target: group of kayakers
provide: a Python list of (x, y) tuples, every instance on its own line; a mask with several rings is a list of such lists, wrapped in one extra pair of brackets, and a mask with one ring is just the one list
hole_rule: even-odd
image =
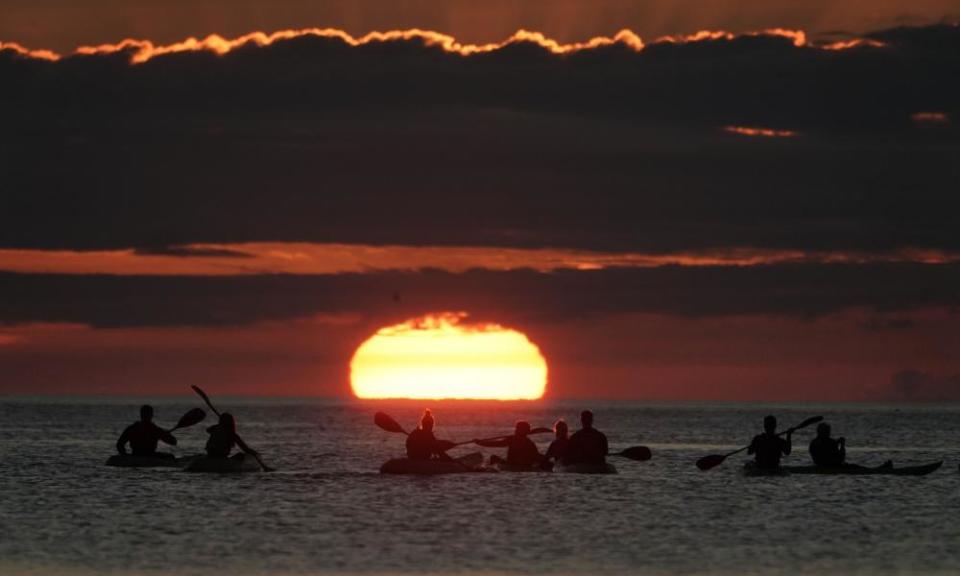
[[(475, 439), (469, 442), (485, 447), (506, 449), (505, 456), (491, 456), (491, 464), (523, 469), (550, 469), (556, 466), (603, 465), (609, 452), (607, 437), (594, 427), (594, 415), (589, 409), (580, 413), (581, 428), (571, 435), (567, 423), (561, 418), (553, 426), (554, 439), (543, 455), (530, 437), (533, 431), (528, 421), (518, 421), (512, 434), (489, 439)], [(128, 444), (134, 457), (164, 458), (173, 459), (173, 454), (157, 451), (160, 442), (173, 446), (177, 445), (176, 436), (153, 423), (154, 408), (144, 404), (140, 409), (140, 419), (127, 427), (116, 442), (117, 452), (126, 457)], [(754, 467), (765, 470), (780, 469), (782, 456), (791, 455), (793, 428), (777, 433), (777, 417), (768, 414), (763, 421), (764, 431), (754, 437), (746, 449), (748, 454), (754, 455)], [(420, 419), (418, 427), (409, 434), (406, 441), (407, 458), (415, 461), (438, 460), (453, 460), (447, 454), (457, 443), (437, 439), (434, 433), (435, 419), (431, 411), (427, 408)], [(208, 438), (205, 448), (207, 457), (215, 459), (243, 458), (244, 453), (257, 457), (257, 453), (239, 438), (235, 417), (227, 412), (220, 414), (218, 423), (207, 428)], [(816, 437), (809, 443), (809, 452), (815, 466), (826, 468), (851, 467), (846, 461), (846, 443), (844, 438), (833, 438), (830, 424), (821, 421), (817, 427)], [(199, 414), (192, 423), (203, 419), (203, 410), (195, 409)], [(231, 452), (235, 446), (243, 451), (231, 457)], [(818, 417), (808, 421), (812, 423), (823, 418)], [(549, 432), (548, 427), (535, 432)], [(180, 426), (190, 425), (182, 420)], [(883, 466), (893, 467), (889, 461)]]
[[(777, 433), (777, 420), (775, 416), (767, 415), (763, 422), (764, 432), (755, 436), (747, 449), (748, 454), (754, 455), (756, 468), (770, 470), (780, 469), (781, 464), (781, 458), (791, 454), (793, 429), (789, 429), (781, 435)], [(827, 468), (836, 468), (850, 465), (846, 463), (846, 442), (844, 437), (833, 438), (830, 424), (821, 421), (817, 426), (815, 438), (810, 441), (808, 449), (811, 458), (816, 466)], [(888, 461), (883, 466), (892, 468), (892, 462)]]
[[(140, 419), (127, 427), (117, 441), (116, 446), (118, 453), (123, 456), (128, 456), (127, 445), (129, 444), (132, 455), (138, 457), (161, 458), (175, 459), (173, 454), (158, 451), (159, 441), (172, 446), (177, 446), (177, 439), (172, 433), (159, 427), (153, 422), (154, 410), (151, 405), (143, 405), (140, 409)], [(208, 458), (230, 458), (232, 449), (236, 446), (244, 451), (233, 456), (235, 458), (242, 458), (245, 452), (255, 456), (256, 452), (244, 443), (237, 434), (236, 420), (232, 414), (225, 412), (220, 415), (218, 423), (207, 428), (208, 438), (205, 449)]]
[[(555, 437), (545, 454), (541, 454), (537, 446), (529, 437), (532, 430), (530, 423), (522, 420), (516, 423), (513, 434), (492, 439), (475, 439), (470, 442), (484, 447), (507, 448), (505, 457), (493, 456), (490, 462), (518, 468), (549, 468), (556, 464), (567, 466), (581, 464), (603, 464), (608, 453), (607, 437), (593, 426), (594, 417), (592, 411), (584, 410), (580, 415), (581, 429), (570, 436), (567, 423), (561, 418), (554, 425), (553, 430)], [(457, 444), (437, 439), (434, 434), (435, 418), (428, 408), (423, 414), (418, 427), (408, 435), (406, 443), (407, 458), (414, 460), (451, 459), (445, 452)]]

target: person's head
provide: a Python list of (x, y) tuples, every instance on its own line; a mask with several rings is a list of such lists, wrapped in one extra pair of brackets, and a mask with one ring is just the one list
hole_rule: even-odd
[(219, 425), (224, 428), (232, 432), (236, 433), (236, 423), (235, 419), (233, 415), (225, 412), (220, 415), (219, 421)]
[(769, 415), (764, 418), (763, 425), (764, 429), (768, 433), (774, 433), (777, 427), (777, 419), (773, 415)]
[(583, 428), (586, 429), (592, 428), (593, 424), (594, 417), (593, 413), (589, 410), (585, 410), (581, 412), (581, 423)]
[(566, 439), (568, 436), (568, 426), (566, 422), (561, 418), (554, 423), (554, 429), (555, 435), (557, 439)]
[(515, 426), (515, 435), (519, 437), (523, 437), (527, 436), (530, 432), (531, 428), (530, 424), (526, 421), (518, 421)]
[(831, 434), (831, 426), (825, 422), (821, 422), (817, 427), (817, 436), (823, 438), (830, 438)]
[(420, 423), (420, 428), (425, 431), (430, 432), (433, 430), (435, 422), (430, 409), (426, 409), (423, 414)]
[(154, 408), (150, 405), (142, 405), (140, 409), (140, 417), (141, 421), (146, 422), (151, 422), (153, 418), (154, 412)]

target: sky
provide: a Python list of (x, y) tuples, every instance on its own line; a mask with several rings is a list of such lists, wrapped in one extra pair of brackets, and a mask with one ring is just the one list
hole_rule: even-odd
[(0, 2), (0, 123), (5, 127), (0, 146), (0, 394), (184, 394), (193, 383), (217, 394), (346, 396), (350, 356), (377, 329), (431, 312), (458, 312), (524, 332), (549, 363), (548, 397), (674, 400), (907, 401), (960, 400), (960, 240), (955, 215), (960, 207), (960, 35), (958, 2), (657, 2), (597, 1), (223, 2), (59, 2)]

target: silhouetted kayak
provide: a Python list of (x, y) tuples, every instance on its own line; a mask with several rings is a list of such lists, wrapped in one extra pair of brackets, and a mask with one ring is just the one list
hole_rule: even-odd
[(197, 456), (191, 456), (179, 458), (166, 458), (162, 457), (123, 455), (117, 454), (108, 458), (104, 465), (115, 467), (130, 467), (139, 468), (162, 467), (173, 467), (178, 468), (184, 466)]
[(552, 471), (552, 467), (546, 468), (540, 465), (528, 466), (521, 466), (510, 464), (502, 460), (501, 462), (491, 463), (491, 467), (492, 467), (502, 472), (521, 473), (544, 473), (544, 472), (548, 473)]
[(261, 468), (260, 464), (253, 458), (248, 457), (240, 459), (232, 458), (209, 458), (205, 456), (200, 456), (191, 460), (184, 469), (189, 472), (212, 473), (230, 473), (259, 472)]
[(845, 475), (887, 475), (910, 476), (921, 476), (929, 474), (941, 467), (943, 461), (939, 461), (923, 465), (902, 467), (898, 468), (889, 466), (866, 467), (857, 465), (847, 465), (839, 467), (821, 467), (812, 465), (802, 466), (785, 466), (775, 469), (767, 469), (757, 468), (754, 463), (748, 462), (744, 467), (744, 473), (749, 476), (778, 476), (798, 474)]
[(555, 468), (556, 471), (564, 473), (589, 474), (617, 474), (618, 472), (615, 466), (609, 463), (597, 464), (591, 464), (581, 463), (583, 464), (562, 465)]
[(482, 454), (475, 453), (453, 460), (415, 460), (407, 458), (400, 458), (392, 459), (383, 464), (380, 469), (380, 474), (423, 475), (432, 475), (483, 472), (493, 472), (497, 470), (482, 466), (483, 460)]

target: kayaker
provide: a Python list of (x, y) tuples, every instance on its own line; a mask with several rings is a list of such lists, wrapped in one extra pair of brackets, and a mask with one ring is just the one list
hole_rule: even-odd
[(546, 459), (551, 460), (555, 463), (567, 463), (567, 454), (569, 442), (568, 425), (562, 418), (555, 422), (554, 427), (555, 438), (551, 443), (545, 455)]
[(567, 461), (563, 464), (605, 464), (605, 458), (608, 453), (608, 441), (604, 434), (593, 427), (594, 415), (590, 410), (584, 410), (581, 414), (581, 429), (570, 437), (567, 447)]
[(234, 458), (243, 458), (246, 452), (255, 456), (257, 452), (245, 444), (239, 437), (236, 432), (236, 421), (232, 414), (224, 412), (220, 416), (218, 424), (212, 426), (207, 429), (209, 436), (205, 448), (208, 458), (226, 458), (230, 457), (230, 453), (235, 445), (239, 447), (243, 452), (234, 455)]
[(757, 467), (763, 469), (779, 469), (781, 456), (790, 454), (792, 450), (792, 431), (788, 431), (784, 439), (776, 434), (777, 420), (774, 416), (769, 415), (764, 418), (764, 432), (754, 437), (746, 453), (755, 455), (755, 462)]
[(149, 405), (143, 405), (140, 409), (140, 420), (132, 424), (125, 429), (117, 441), (116, 446), (118, 453), (123, 456), (127, 456), (126, 444), (129, 443), (133, 456), (139, 456), (174, 459), (174, 454), (157, 452), (158, 441), (162, 441), (169, 445), (175, 446), (177, 442), (176, 438), (169, 432), (155, 425), (152, 421), (154, 413), (153, 407)]
[(435, 437), (433, 432), (435, 421), (430, 410), (426, 409), (423, 414), (420, 421), (419, 427), (411, 432), (408, 436), (406, 442), (407, 458), (417, 460), (427, 460), (435, 458), (439, 459), (448, 460), (452, 459), (441, 448), (440, 442)]
[(821, 422), (817, 428), (817, 436), (809, 443), (809, 451), (812, 459), (817, 466), (826, 467), (839, 467), (844, 465), (846, 456), (845, 443), (845, 438), (835, 439), (831, 437), (831, 425)]
[[(476, 444), (486, 447), (507, 447), (506, 463), (510, 466), (520, 468), (531, 468), (538, 467), (543, 463), (543, 459), (536, 445), (529, 437), (531, 426), (527, 421), (518, 421), (515, 426), (514, 434), (503, 439), (485, 440), (473, 440)], [(495, 463), (503, 460), (492, 456), (491, 461)]]

